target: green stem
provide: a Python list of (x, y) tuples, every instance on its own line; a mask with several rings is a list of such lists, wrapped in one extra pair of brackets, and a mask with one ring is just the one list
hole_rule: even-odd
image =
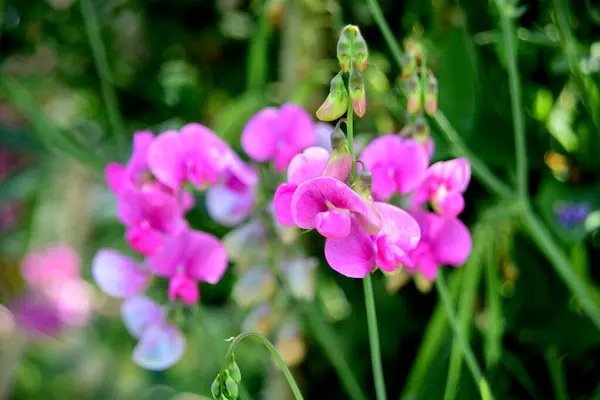
[(374, 377), (377, 400), (386, 400), (386, 391), (381, 356), (377, 319), (371, 276), (370, 274), (363, 279), (363, 283), (367, 316), (368, 329), (371, 355), (373, 373)]
[(227, 352), (221, 371), (221, 376), (224, 376), (224, 373), (236, 347), (243, 339), (247, 337), (256, 339), (268, 349), (282, 371), (289, 385), (296, 400), (303, 400), (303, 397), (297, 384), (291, 372), (273, 344), (265, 337), (257, 333), (249, 332), (244, 332), (233, 338)]
[(558, 246), (545, 226), (533, 212), (529, 207), (524, 207), (522, 215), (522, 221), (526, 229), (532, 238), (537, 244), (571, 292), (575, 294), (581, 302), (581, 306), (597, 328), (600, 329), (600, 310), (594, 296), (590, 292), (589, 288), (581, 279), (573, 269), (570, 263)]
[(439, 295), (448, 315), (449, 321), (454, 333), (455, 340), (461, 349), (467, 365), (476, 384), (479, 388), (482, 399), (493, 399), (488, 383), (477, 363), (476, 359), (469, 345), (464, 336), (453, 307), (452, 300), (447, 287), (443, 273), (440, 271), (436, 279), (436, 285)]
[(563, 370), (559, 356), (559, 350), (554, 346), (547, 349), (545, 356), (553, 386), (554, 387), (555, 397), (556, 400), (568, 400), (569, 398), (568, 394)]
[(269, 23), (269, 16), (267, 9), (270, 1), (265, 1), (259, 16), (256, 31), (253, 35), (249, 48), (248, 63), (247, 69), (246, 86), (248, 91), (263, 91), (265, 87), (267, 79), (268, 59), (267, 55), (269, 40), (271, 32), (271, 27)]
[[(498, 178), (493, 173), (485, 164), (485, 163), (469, 150), (456, 131), (449, 122), (442, 112), (438, 110), (434, 118), (441, 131), (447, 139), (452, 145), (452, 151), (455, 156), (464, 157), (469, 159), (473, 173), (489, 190), (503, 198), (507, 198), (512, 196), (512, 190)], [(377, 0), (367, 0), (370, 11), (379, 27), (396, 63), (401, 68), (404, 64), (404, 58), (403, 53), (390, 28), (385, 19)]]
[(351, 176), (351, 180), (354, 180), (356, 173), (355, 156), (354, 152), (353, 135), (353, 119), (354, 113), (350, 96), (348, 96), (348, 105), (346, 125), (347, 125), (347, 136), (349, 151), (352, 161)]
[(485, 360), (487, 368), (495, 367), (501, 359), (502, 353), (503, 319), (503, 313), (500, 292), (500, 283), (495, 254), (495, 243), (493, 240), (489, 245), (487, 252), (486, 269), (486, 302), (487, 308), (486, 315), (487, 325), (484, 338), (485, 350)]
[[(474, 304), (478, 287), (480, 282), (483, 262), (483, 256), (486, 249), (486, 234), (489, 230), (485, 231), (480, 225), (474, 229), (473, 238), (474, 247), (468, 261), (463, 268), (465, 276), (462, 283), (461, 294), (459, 302), (459, 315), (458, 315), (460, 327), (465, 338), (468, 342), (470, 335)], [(444, 400), (454, 400), (457, 394), (462, 370), (462, 352), (459, 344), (455, 337), (452, 345), (448, 375), (444, 396)]]
[(510, 6), (502, 0), (496, 0), (496, 5), (499, 11), (500, 21), (502, 31), (505, 57), (507, 64), (507, 69), (509, 80), (509, 89), (511, 100), (511, 105), (514, 128), (514, 135), (516, 158), (517, 182), (518, 195), (524, 200), (528, 195), (528, 176), (527, 149), (525, 135), (525, 126), (522, 101), (520, 77), (518, 69), (517, 60), (516, 36), (513, 21), (513, 6)]
[(117, 97), (113, 85), (113, 80), (109, 64), (107, 58), (106, 49), (102, 41), (98, 22), (91, 0), (80, 0), (80, 7), (84, 22), (86, 32), (92, 51), (94, 62), (99, 75), (102, 94), (106, 107), (108, 118), (119, 153), (123, 155), (127, 146), (125, 134), (126, 134), (126, 129), (119, 110)]
[(335, 334), (323, 320), (322, 316), (319, 312), (314, 302), (306, 306), (304, 313), (307, 319), (309, 325), (315, 335), (326, 355), (329, 359), (337, 373), (348, 396), (353, 400), (366, 400), (366, 397), (360, 385), (356, 379), (348, 363), (344, 354), (340, 348)]

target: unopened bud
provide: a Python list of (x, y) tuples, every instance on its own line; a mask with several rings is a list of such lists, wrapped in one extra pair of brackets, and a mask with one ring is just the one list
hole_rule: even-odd
[(225, 381), (225, 387), (227, 391), (229, 397), (233, 400), (237, 399), (237, 398), (239, 394), (239, 389), (237, 384), (231, 376), (228, 376)]
[(368, 62), (368, 47), (358, 27), (354, 25), (346, 25), (343, 29), (338, 40), (337, 47), (337, 57), (341, 68), (343, 72), (349, 72), (352, 65), (356, 65), (362, 73), (366, 70)]
[(420, 141), (424, 141), (425, 139), (429, 138), (430, 134), (430, 129), (428, 124), (425, 118), (421, 114), (416, 119), (413, 126), (413, 130), (415, 138)]
[(354, 61), (358, 67), (361, 72), (365, 72), (367, 67), (368, 61), (368, 49), (367, 44), (363, 37), (358, 28), (356, 28), (354, 40)]
[(233, 380), (238, 384), (241, 380), (241, 372), (238, 365), (237, 364), (232, 355), (232, 358), (228, 366), (228, 370), (229, 374)]
[(437, 79), (436, 79), (431, 70), (428, 70), (427, 81), (427, 85), (425, 89), (425, 110), (427, 114), (432, 115), (436, 113), (438, 105), (438, 93), (439, 91)]
[(211, 393), (214, 399), (219, 399), (219, 398), (221, 394), (221, 385), (220, 374), (218, 374), (211, 386)]
[(340, 67), (343, 72), (348, 72), (350, 68), (351, 61), (352, 41), (353, 32), (351, 30), (353, 26), (348, 24), (342, 31), (338, 40), (337, 47), (337, 56), (339, 63)]
[(332, 152), (324, 172), (323, 175), (333, 177), (341, 181), (345, 181), (350, 174), (352, 167), (352, 158), (349, 151), (348, 142), (345, 135), (338, 126), (331, 135), (331, 140)]
[(326, 121), (332, 121), (342, 116), (347, 110), (348, 96), (342, 76), (342, 70), (330, 81), (330, 91), (325, 101), (316, 112), (316, 115), (319, 120)]
[(353, 68), (350, 75), (349, 84), (349, 92), (352, 103), (352, 107), (355, 112), (359, 117), (363, 117), (366, 111), (366, 96), (364, 82), (362, 74), (358, 68)]
[(422, 97), (421, 83), (418, 75), (416, 74), (409, 79), (408, 84), (407, 90), (408, 92), (407, 111), (409, 115), (415, 114), (417, 112), (421, 109)]
[(360, 172), (358, 172), (357, 176), (351, 187), (353, 190), (364, 198), (368, 200), (372, 198), (371, 196), (372, 176), (370, 172), (365, 168), (363, 167)]
[(412, 52), (407, 52), (405, 56), (405, 60), (401, 75), (402, 79), (407, 79), (414, 75), (417, 69), (417, 60), (415, 54)]

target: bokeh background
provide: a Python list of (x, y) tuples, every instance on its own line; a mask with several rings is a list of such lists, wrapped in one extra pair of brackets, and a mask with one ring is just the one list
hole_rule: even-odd
[[(144, 371), (130, 360), (134, 343), (119, 318), (119, 303), (103, 295), (91, 281), (90, 261), (101, 246), (127, 251), (122, 227), (116, 219), (114, 199), (104, 183), (103, 168), (107, 161), (126, 160), (134, 130), (163, 131), (190, 122), (202, 122), (238, 149), (241, 131), (248, 118), (264, 106), (294, 101), (313, 114), (327, 94), (329, 81), (336, 72), (335, 45), (338, 31), (346, 22), (359, 25), (371, 51), (367, 76), (368, 114), (356, 124), (359, 143), (380, 134), (398, 132), (405, 120), (398, 69), (364, 0), (2, 0), (0, 6), (0, 301), (5, 304), (23, 289), (20, 262), (29, 251), (54, 243), (66, 243), (78, 252), (86, 296), (91, 299), (92, 314), (86, 325), (47, 338), (30, 337), (21, 332), (6, 308), (0, 306), (0, 399), (199, 399), (209, 394), (227, 346), (222, 339), (239, 334), (243, 312), (229, 299), (235, 278), (232, 268), (218, 286), (202, 285), (203, 323), (192, 314), (185, 319), (188, 348), (182, 362), (165, 372)], [(600, 333), (581, 311), (580, 300), (573, 296), (516, 220), (502, 215), (503, 206), (474, 178), (466, 194), (466, 210), (462, 218), (468, 225), (482, 227), (475, 239), (489, 242), (484, 260), (450, 272), (449, 281), (463, 323), (497, 399), (600, 399)], [(600, 99), (598, 89), (600, 62), (600, 7), (590, 0), (521, 2), (517, 8), (518, 63), (522, 77), (532, 203), (569, 259), (570, 266), (595, 295), (600, 276), (594, 232), (598, 218), (600, 150)], [(421, 42), (440, 84), (440, 107), (465, 142), (507, 183), (514, 182), (515, 162), (512, 119), (503, 45), (495, 6), (480, 0), (378, 1), (398, 41), (411, 38)], [(379, 274), (374, 281), (388, 393), (408, 399), (442, 399), (453, 340), (435, 291), (409, 283), (394, 291)], [(301, 242), (308, 254), (319, 258), (317, 296), (312, 308), (323, 317), (366, 393), (373, 393), (361, 282), (337, 275), (323, 262), (321, 238), (309, 234)], [(307, 354), (293, 369), (307, 399), (347, 398), (308, 318), (301, 341)], [(256, 398), (289, 399), (284, 380), (264, 349), (245, 343), (237, 352), (245, 384)], [(229, 230), (210, 220), (200, 201), (188, 218), (194, 227), (222, 237)], [(458, 399), (478, 398), (478, 390), (465, 370), (459, 380)], [(450, 158), (450, 146), (432, 124), (437, 159)], [(470, 278), (474, 289), (460, 299)]]

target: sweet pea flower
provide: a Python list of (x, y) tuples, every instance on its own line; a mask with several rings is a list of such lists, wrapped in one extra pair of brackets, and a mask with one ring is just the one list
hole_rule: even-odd
[(433, 208), (438, 214), (448, 217), (456, 217), (464, 210), (464, 201), (463, 194), (469, 183), (471, 175), (471, 169), (468, 160), (461, 158), (451, 160), (438, 162), (429, 167), (411, 199), (413, 209), (417, 209), (427, 202), (431, 202)]
[(251, 214), (254, 208), (256, 202), (258, 177), (257, 171), (249, 166), (240, 159), (236, 154), (232, 152), (225, 168), (220, 175), (219, 184), (208, 189), (206, 195), (206, 204), (209, 215), (216, 221), (226, 226), (234, 226), (240, 223)]
[(410, 265), (406, 265), (409, 272), (414, 273), (418, 272), (423, 276), (430, 281), (434, 281), (440, 265), (447, 265), (458, 267), (464, 264), (470, 254), (472, 246), (472, 241), (470, 233), (465, 225), (458, 218), (449, 218), (440, 216), (434, 213), (426, 212), (411, 212), (410, 215), (418, 222), (421, 232), (421, 239), (418, 245), (409, 254), (409, 255), (414, 264)]
[(166, 193), (158, 185), (147, 185), (140, 189), (129, 187), (124, 188), (119, 194), (117, 204), (117, 214), (119, 219), (126, 227), (126, 237), (132, 249), (144, 255), (149, 256), (157, 252), (162, 245), (164, 236), (174, 234), (185, 228), (186, 224), (183, 213), (183, 209), (176, 198)]
[(228, 163), (233, 152), (230, 147), (213, 132), (204, 126), (196, 123), (189, 123), (178, 131), (168, 131), (161, 134), (154, 139), (148, 150), (147, 162), (150, 170), (159, 182), (176, 191), (180, 189), (182, 185), (188, 181), (198, 188), (204, 188), (209, 184), (216, 184), (219, 176)]
[(291, 215), (296, 225), (304, 229), (311, 229), (316, 228), (319, 233), (328, 238), (344, 238), (350, 234), (353, 217), (363, 231), (367, 234), (375, 234), (381, 229), (382, 223), (381, 214), (372, 203), (362, 197), (341, 181), (330, 177), (317, 177), (308, 180), (298, 186), (291, 199)]
[(105, 176), (108, 186), (117, 196), (123, 189), (129, 185), (136, 187), (140, 187), (151, 179), (147, 161), (148, 151), (154, 139), (152, 132), (146, 131), (135, 132), (133, 138), (133, 151), (131, 156), (126, 165), (115, 163), (109, 163), (105, 169)]
[(224, 246), (217, 238), (207, 233), (185, 229), (178, 234), (165, 238), (164, 244), (158, 252), (146, 260), (151, 271), (160, 277), (170, 278), (169, 291), (169, 299), (173, 301), (178, 298), (188, 304), (196, 303), (200, 295), (196, 281), (201, 281), (216, 284), (224, 274), (227, 266), (227, 257)]
[(410, 192), (416, 188), (426, 170), (429, 163), (429, 156), (423, 145), (412, 139), (404, 139), (397, 135), (385, 135), (374, 140), (363, 150), (360, 159), (372, 175), (372, 193), (376, 200), (387, 201), (396, 193), (404, 195)]
[(255, 161), (262, 162), (273, 160), (276, 171), (281, 172), (285, 169), (296, 154), (310, 146), (314, 145), (316, 141), (316, 130), (310, 115), (298, 105), (287, 103), (280, 108), (268, 107), (260, 111), (249, 120), (244, 129), (241, 136), (242, 149)]
[(167, 322), (165, 310), (157, 303), (143, 296), (135, 296), (123, 302), (121, 309), (122, 317), (126, 328), (133, 337), (140, 340), (133, 351), (133, 361), (145, 369), (158, 371), (167, 369), (176, 364), (184, 354), (186, 346), (185, 338), (179, 329)]
[(92, 275), (96, 283), (101, 290), (110, 296), (116, 298), (130, 298), (144, 292), (148, 286), (151, 276), (150, 271), (143, 265), (131, 258), (111, 249), (100, 249), (93, 258), (92, 263)]
[(345, 238), (328, 238), (325, 243), (325, 257), (328, 263), (335, 271), (352, 278), (363, 278), (377, 266), (387, 272), (393, 272), (403, 265), (412, 265), (412, 261), (408, 256), (409, 252), (415, 248), (419, 242), (421, 235), (417, 222), (406, 212), (394, 206), (384, 203), (376, 202), (375, 205), (383, 217), (384, 224), (381, 230), (372, 235), (367, 234), (359, 225), (356, 219), (352, 217), (351, 231)]

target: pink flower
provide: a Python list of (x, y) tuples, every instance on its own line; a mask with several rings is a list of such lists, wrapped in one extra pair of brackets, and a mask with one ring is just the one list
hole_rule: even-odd
[(147, 157), (150, 146), (154, 138), (152, 132), (146, 131), (135, 133), (133, 139), (133, 152), (131, 157), (125, 166), (117, 163), (109, 163), (105, 169), (105, 176), (108, 186), (117, 196), (125, 186), (132, 185), (136, 187), (140, 187), (144, 184), (149, 181), (151, 177), (148, 168)]
[(96, 254), (92, 262), (92, 274), (96, 283), (102, 291), (114, 298), (129, 298), (137, 295), (145, 291), (148, 286), (151, 277), (150, 272), (147, 268), (134, 260), (113, 250), (107, 249), (100, 249)]
[(418, 222), (421, 232), (421, 240), (415, 249), (411, 251), (409, 255), (413, 262), (413, 265), (407, 265), (408, 270), (412, 273), (418, 272), (430, 281), (434, 280), (440, 265), (461, 266), (467, 259), (471, 251), (472, 245), (471, 236), (466, 226), (457, 218), (446, 218), (430, 212), (411, 212), (410, 215)]
[(288, 103), (279, 108), (268, 107), (260, 111), (249, 120), (242, 133), (241, 141), (244, 151), (254, 160), (260, 162), (274, 160), (276, 171), (281, 172), (285, 169), (296, 154), (308, 147), (316, 143), (316, 132), (314, 124), (309, 114), (298, 105)]
[(346, 276), (354, 278), (363, 278), (377, 266), (386, 271), (391, 272), (403, 265), (412, 264), (407, 254), (416, 247), (420, 239), (420, 231), (417, 222), (406, 212), (389, 204), (381, 203), (374, 203), (383, 216), (384, 225), (380, 231), (373, 235), (369, 235), (362, 230), (354, 217), (352, 218), (351, 231), (346, 238), (327, 238), (325, 245), (325, 256), (328, 263), (334, 270)]
[(365, 148), (360, 157), (365, 166), (372, 173), (372, 194), (378, 200), (387, 201), (396, 193), (403, 195), (408, 193), (416, 188), (426, 170), (429, 163), (429, 157), (423, 145), (412, 139), (403, 139), (396, 135), (385, 135), (374, 140)]
[(249, 166), (240, 159), (235, 153), (231, 153), (230, 159), (219, 178), (219, 184), (208, 189), (206, 195), (206, 204), (209, 215), (216, 221), (226, 226), (233, 226), (240, 223), (253, 211), (256, 201), (256, 188), (258, 181), (258, 175), (257, 171)]
[(427, 202), (431, 202), (433, 209), (441, 215), (449, 217), (456, 217), (464, 210), (464, 199), (462, 195), (470, 182), (471, 172), (469, 161), (463, 158), (459, 158), (451, 160), (438, 162), (429, 167), (420, 184), (413, 195), (411, 201), (413, 209), (417, 209)]
[(375, 234), (381, 229), (382, 223), (381, 215), (372, 203), (364, 199), (342, 182), (330, 177), (317, 177), (304, 182), (295, 191), (291, 200), (291, 214), (296, 225), (304, 229), (311, 229), (316, 228), (319, 233), (328, 238), (343, 238), (350, 235), (352, 216), (354, 216), (361, 229), (368, 234)]
[(232, 151), (228, 145), (209, 129), (200, 124), (192, 123), (181, 128), (179, 132), (175, 131), (167, 131), (155, 138), (149, 148), (147, 161), (150, 170), (159, 182), (176, 191), (186, 182), (191, 182), (196, 188), (203, 188), (209, 184), (216, 184), (219, 174), (225, 167), (230, 157)]
[(195, 303), (198, 298), (198, 288), (195, 281), (201, 281), (216, 284), (224, 274), (227, 266), (227, 257), (223, 244), (215, 237), (206, 233), (185, 229), (178, 234), (165, 238), (164, 244), (158, 252), (147, 260), (149, 267), (154, 274), (163, 277), (170, 278), (169, 295), (171, 302), (180, 297), (185, 303)]
[(41, 250), (28, 252), (22, 262), (21, 271), (23, 276), (29, 287), (34, 288), (39, 290), (45, 287), (51, 287), (62, 283), (69, 280), (79, 279), (80, 260), (78, 255), (73, 249), (66, 245), (62, 244), (53, 244)]
[(177, 233), (187, 225), (183, 215), (183, 211), (177, 199), (164, 191), (160, 185), (150, 184), (140, 189), (129, 187), (124, 188), (118, 196), (117, 209), (118, 218), (126, 227), (126, 237), (132, 249), (147, 256), (152, 255), (160, 249), (165, 235)]

